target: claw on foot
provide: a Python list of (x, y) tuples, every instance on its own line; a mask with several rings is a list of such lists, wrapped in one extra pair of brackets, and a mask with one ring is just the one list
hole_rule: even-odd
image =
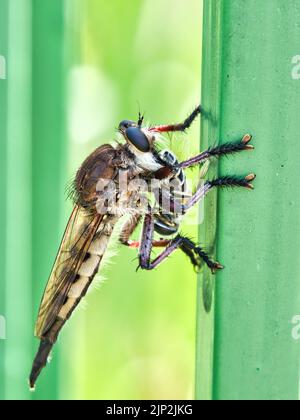
[(250, 182), (256, 179), (256, 175), (253, 173), (252, 173), (245, 177), (246, 180)]
[(217, 262), (216, 262), (211, 269), (212, 274), (216, 274), (219, 270), (223, 270), (225, 267), (221, 264)]
[(248, 150), (253, 150), (254, 148), (254, 146), (249, 144), (251, 141), (253, 137), (251, 136), (253, 135), (247, 134), (243, 137), (242, 142), (245, 145), (245, 149)]
[(245, 177), (245, 179), (247, 182), (248, 183), (244, 186), (249, 189), (254, 190), (254, 188), (253, 184), (250, 183), (256, 179), (256, 175), (253, 173), (252, 173), (250, 174), (249, 175)]
[(252, 139), (252, 135), (248, 134), (246, 134), (242, 139), (242, 143), (246, 144), (250, 143), (250, 142)]

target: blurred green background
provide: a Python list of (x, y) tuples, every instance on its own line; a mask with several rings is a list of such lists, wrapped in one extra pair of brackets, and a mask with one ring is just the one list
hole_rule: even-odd
[[(135, 272), (137, 263), (134, 251), (120, 248), (105, 270), (106, 280), (99, 291), (92, 292), (68, 324), (55, 349), (52, 362), (42, 375), (35, 394), (30, 395), (26, 382), (37, 343), (33, 338), (33, 328), (41, 296), (71, 208), (65, 197), (64, 189), (83, 159), (98, 146), (115, 138), (115, 129), (121, 119), (136, 119), (140, 106), (148, 121), (160, 123), (181, 120), (200, 100), (202, 2), (198, 0), (110, 0), (0, 0), (0, 54), (7, 59), (7, 79), (0, 80), (1, 188), (4, 193), (4, 204), (1, 208), (1, 252), (0, 315), (6, 315), (7, 341), (0, 341), (0, 399), (185, 399), (194, 397), (196, 293), (196, 276), (187, 259), (179, 253), (153, 273)], [(197, 124), (184, 139), (179, 136), (171, 138), (171, 146), (180, 156), (189, 156), (199, 149), (199, 128)], [(198, 216), (194, 213), (182, 230), (196, 238), (198, 225), (193, 224)]]

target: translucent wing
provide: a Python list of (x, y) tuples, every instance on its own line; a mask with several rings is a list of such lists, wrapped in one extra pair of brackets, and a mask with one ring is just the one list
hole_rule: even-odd
[(56, 319), (60, 311), (75, 280), (81, 265), (82, 264), (103, 217), (97, 214), (92, 216), (86, 213), (82, 208), (75, 206), (69, 221), (52, 271), (41, 303), (35, 333), (37, 337), (41, 338), (49, 331)]

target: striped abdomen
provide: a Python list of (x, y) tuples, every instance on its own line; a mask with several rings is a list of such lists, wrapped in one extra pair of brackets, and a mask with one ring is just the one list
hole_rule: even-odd
[(104, 256), (106, 250), (116, 222), (116, 219), (112, 217), (107, 217), (101, 224), (94, 238), (82, 264), (77, 274), (74, 282), (68, 294), (65, 302), (58, 315), (58, 321), (63, 322), (68, 320), (81, 300), (86, 294), (95, 276), (99, 270), (100, 264)]
[(69, 274), (74, 280), (56, 317), (50, 328), (40, 337), (41, 343), (36, 357), (34, 361), (32, 371), (30, 377), (30, 386), (34, 388), (35, 383), (42, 369), (46, 366), (48, 357), (52, 348), (55, 343), (62, 328), (87, 292), (94, 278), (98, 271), (106, 250), (115, 225), (117, 220), (116, 216), (104, 216), (94, 237), (77, 272), (70, 272)]

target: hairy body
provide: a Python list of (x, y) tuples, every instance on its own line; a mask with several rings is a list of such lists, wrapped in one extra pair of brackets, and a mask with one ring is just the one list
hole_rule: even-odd
[[(119, 218), (125, 214), (130, 214), (130, 218), (124, 226), (120, 238), (122, 244), (139, 250), (139, 265), (142, 269), (151, 270), (155, 268), (177, 249), (181, 249), (189, 258), (195, 268), (199, 268), (202, 263), (206, 264), (213, 273), (224, 267), (220, 263), (215, 262), (198, 246), (189, 239), (178, 234), (181, 219), (185, 213), (215, 187), (239, 187), (252, 188), (251, 182), (255, 177), (252, 173), (246, 177), (227, 177), (205, 182), (188, 199), (182, 190), (185, 184), (184, 169), (201, 164), (212, 158), (252, 149), (251, 136), (247, 135), (239, 142), (226, 144), (207, 151), (189, 160), (180, 163), (170, 151), (159, 153), (156, 148), (157, 135), (164, 132), (185, 131), (202, 111), (201, 107), (197, 107), (195, 111), (181, 124), (151, 127), (142, 127), (143, 121), (141, 115), (137, 123), (125, 120), (120, 123), (119, 129), (125, 140), (125, 144), (120, 144), (116, 147), (105, 145), (98, 148), (85, 160), (77, 173), (73, 187), (74, 208), (69, 221), (43, 296), (36, 325), (35, 334), (40, 340), (40, 346), (34, 362), (30, 376), (30, 385), (33, 389), (42, 369), (46, 366), (48, 357), (56, 341), (61, 330), (87, 292), (101, 265), (110, 237)], [(156, 197), (156, 206), (152, 207), (142, 187), (149, 185), (155, 180), (158, 193)], [(143, 220), (142, 237), (140, 243), (130, 240), (139, 223)], [(153, 247), (166, 248), (155, 260), (151, 262), (151, 254)], [(154, 239), (155, 231), (163, 237), (158, 240)], [(168, 209), (164, 203), (169, 202)], [(167, 187), (172, 184), (172, 188)]]

